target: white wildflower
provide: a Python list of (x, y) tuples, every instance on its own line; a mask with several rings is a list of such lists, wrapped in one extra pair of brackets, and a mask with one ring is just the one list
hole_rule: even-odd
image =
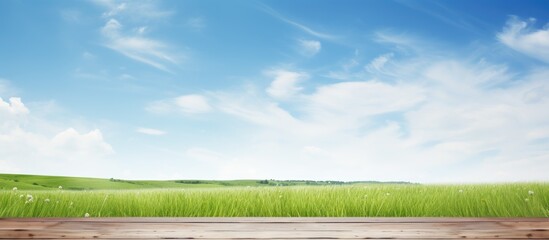
[(19, 189), (17, 187), (12, 187), (14, 188), (11, 190), (16, 191)]
[(463, 193), (463, 189), (461, 189), (457, 192), (462, 193)]
[(64, 188), (62, 186), (58, 186), (58, 190), (59, 188), (60, 190)]
[(534, 195), (534, 191), (533, 190), (529, 190), (528, 193), (528, 195)]
[(49, 203), (50, 201), (50, 199), (46, 198), (44, 201), (44, 202)]
[(21, 198), (23, 198), (25, 196), (22, 194), (18, 196)]
[(90, 217), (90, 214), (89, 213), (85, 213), (84, 217), (86, 218)]

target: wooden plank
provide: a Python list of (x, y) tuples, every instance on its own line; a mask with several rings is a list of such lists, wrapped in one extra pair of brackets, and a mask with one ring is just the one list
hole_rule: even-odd
[(224, 222), (231, 222), (235, 223), (248, 222), (265, 222), (269, 223), (274, 222), (287, 222), (291, 223), (300, 222), (319, 222), (332, 223), (342, 222), (347, 223), (351, 222), (364, 223), (384, 222), (391, 223), (398, 223), (439, 222), (549, 222), (549, 218), (469, 218), (447, 217), (411, 217), (407, 218), (391, 217), (322, 217), (195, 217), (119, 217), (97, 218), (93, 217), (91, 218), (0, 218), (0, 222), (4, 221), (37, 222), (51, 222), (67, 221), (90, 222), (135, 222), (139, 223), (160, 222), (164, 223), (171, 222), (181, 222), (185, 223), (196, 222), (205, 222), (209, 223)]
[(5, 218), (0, 220), (0, 239), (155, 239), (328, 239), (461, 239), (465, 238), (488, 239), (549, 239), (549, 219), (545, 218), (477, 218), (407, 218), (403, 219), (395, 218), (243, 218), (66, 218)]
[(146, 229), (153, 229), (190, 228), (195, 229), (210, 228), (214, 228), (218, 230), (230, 230), (253, 227), (257, 229), (284, 230), (289, 228), (307, 230), (326, 229), (343, 230), (366, 229), (391, 229), (397, 226), (401, 229), (422, 229), (451, 228), (482, 228), (498, 230), (502, 230), (511, 228), (516, 230), (535, 229), (538, 231), (544, 230), (549, 231), (549, 227), (547, 222), (458, 222), (404, 223), (364, 223), (348, 222), (328, 223), (302, 222), (290, 223), (286, 222), (282, 223), (248, 222), (235, 223), (231, 222), (227, 223), (199, 223), (193, 222), (181, 223), (183, 222), (173, 223), (169, 222), (163, 223), (158, 222), (148, 223), (103, 222), (64, 221), (52, 222), (29, 222), (7, 221), (0, 224), (0, 231), (4, 230), (17, 229), (37, 230), (46, 229), (71, 229), (89, 226), (96, 228), (121, 228), (130, 230), (135, 229), (143, 230)]
[[(269, 238), (269, 240), (290, 240), (288, 239), (295, 240), (311, 240), (311, 238)], [(517, 238), (482, 238), (482, 240), (517, 240)], [(388, 239), (395, 240), (423, 240), (426, 238), (390, 238)], [(231, 240), (231, 238), (203, 238), (199, 240)], [(82, 238), (61, 238), (64, 240), (82, 240)], [(368, 238), (368, 240), (386, 240), (389, 238)], [(135, 238), (118, 238), (114, 240), (135, 240)], [(449, 240), (446, 238), (430, 238), (427, 240)], [(342, 240), (356, 240), (356, 238), (337, 238), (335, 239)], [(158, 238), (141, 238), (138, 240), (158, 240)], [(51, 238), (33, 238), (31, 239), (40, 240), (51, 240)], [(174, 239), (189, 239), (187, 238), (171, 238)]]
[(244, 239), (298, 238), (309, 239), (324, 239), (328, 238), (333, 239), (345, 238), (352, 239), (362, 239), (381, 238), (390, 239), (395, 238), (408, 239), (412, 238), (429, 239), (435, 238), (442, 239), (451, 239), (472, 238), (476, 239), (495, 238), (528, 239), (549, 239), (548, 234), (538, 234), (534, 232), (502, 231), (495, 232), (478, 230), (479, 231), (460, 231), (440, 229), (437, 231), (400, 231), (396, 229), (393, 231), (335, 231), (331, 230), (319, 231), (296, 231), (289, 229), (286, 231), (186, 231), (127, 231), (116, 229), (108, 230), (104, 229), (96, 230), (66, 230), (10, 232), (4, 232), (0, 235), (2, 239), (23, 239), (34, 238), (57, 239), (71, 238), (94, 239), (117, 239), (122, 238), (141, 239), (145, 238), (162, 239), (200, 239), (209, 238), (213, 239), (217, 238)]

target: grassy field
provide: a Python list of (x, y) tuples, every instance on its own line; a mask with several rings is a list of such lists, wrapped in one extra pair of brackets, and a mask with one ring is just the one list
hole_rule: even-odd
[(200, 188), (237, 187), (239, 186), (246, 187), (262, 186), (260, 187), (273, 186), (290, 186), (347, 185), (378, 184), (382, 183), (387, 184), (411, 184), (406, 182), (378, 182), (372, 181), (350, 182), (326, 181), (282, 180), (227, 180), (223, 181), (209, 180), (165, 180), (161, 181), (141, 180), (132, 180), (110, 179), (92, 178), (72, 177), (50, 176), (11, 174), (0, 174), (0, 190), (11, 190), (14, 186), (21, 190), (56, 190), (60, 185), (66, 190), (109, 190), (152, 189), (177, 189)]
[[(179, 183), (161, 184), (162, 181), (137, 181), (141, 184), (130, 183), (120, 180), (98, 179), (76, 179), (40, 176), (0, 175), (1, 185), (4, 190), (0, 190), (0, 217), (101, 217), (245, 217), (357, 217), (361, 216), (408, 217), (549, 217), (549, 183), (486, 184), (478, 185), (430, 185), (408, 184), (365, 184), (310, 186), (274, 186), (259, 183), (255, 180), (234, 181), (232, 185), (227, 185), (214, 181), (210, 183)], [(74, 189), (103, 189), (101, 190), (68, 190), (69, 185)], [(169, 188), (170, 184), (180, 184), (176, 187)], [(17, 190), (13, 190), (14, 184), (19, 184)]]

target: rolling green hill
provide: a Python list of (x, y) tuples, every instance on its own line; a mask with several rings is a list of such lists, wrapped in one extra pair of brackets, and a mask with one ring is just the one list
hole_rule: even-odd
[[(75, 177), (53, 176), (30, 175), (14, 174), (0, 174), (0, 189), (9, 190), (15, 187), (21, 190), (48, 190), (57, 189), (61, 186), (66, 190), (111, 190), (134, 189), (182, 188), (206, 188), (223, 187), (246, 186), (276, 186), (319, 185), (336, 185), (365, 184), (382, 183), (373, 181), (355, 182), (327, 181), (291, 180), (228, 180), (224, 181), (212, 180), (131, 180), (91, 178)], [(407, 182), (390, 182), (393, 183), (404, 184)]]
[(188, 180), (184, 181), (178, 180), (167, 181), (137, 180), (106, 179), (96, 178), (71, 177), (57, 176), (25, 175), (13, 174), (0, 174), (0, 189), (11, 189), (15, 187), (22, 190), (45, 190), (58, 189), (59, 186), (66, 190), (111, 190), (134, 189), (178, 188), (204, 188), (213, 187), (259, 185), (256, 180), (213, 181), (193, 180)]

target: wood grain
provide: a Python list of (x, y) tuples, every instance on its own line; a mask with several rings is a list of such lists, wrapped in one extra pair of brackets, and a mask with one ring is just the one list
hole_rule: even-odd
[(549, 239), (549, 218), (543, 218), (0, 218), (0, 239), (139, 239)]

